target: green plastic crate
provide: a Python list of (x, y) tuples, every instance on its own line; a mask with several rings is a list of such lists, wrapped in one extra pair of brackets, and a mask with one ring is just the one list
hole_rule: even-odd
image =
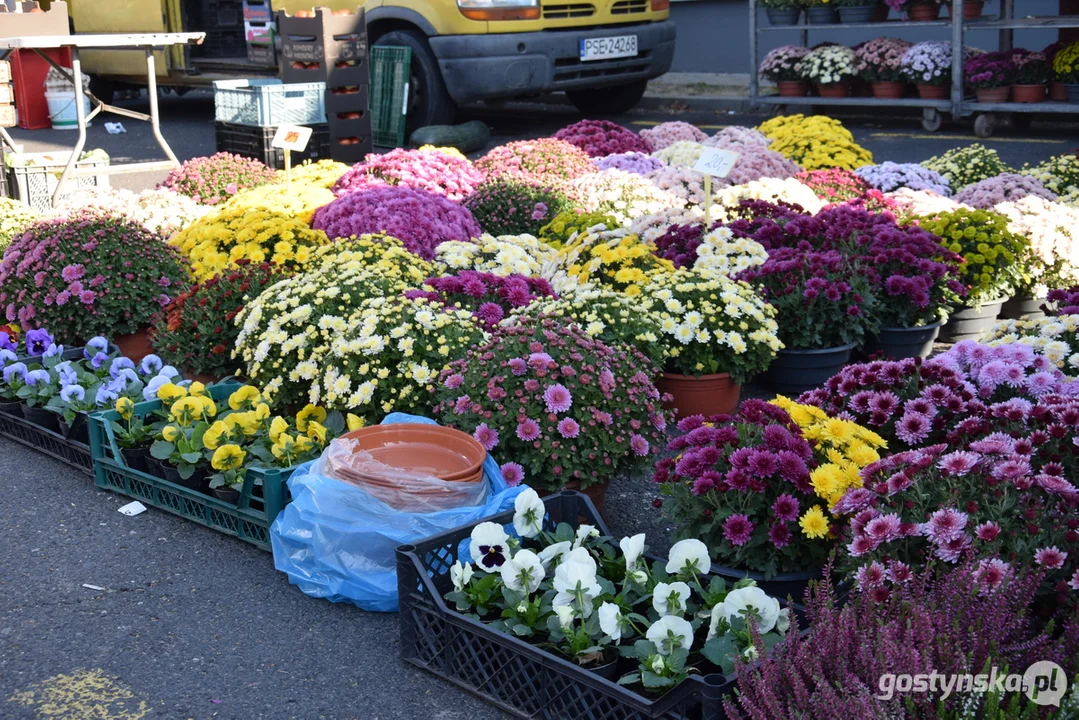
[[(250, 468), (246, 474), (239, 500), (235, 505), (147, 473), (130, 468), (124, 462), (111, 427), (112, 422), (120, 420), (119, 413), (111, 410), (92, 414), (90, 426), (90, 448), (94, 463), (95, 485), (100, 488), (110, 490), (226, 534), (237, 537), (267, 551), (271, 551), (269, 529), (278, 514), (291, 499), (286, 482), (296, 468), (278, 469), (262, 469)], [(224, 400), (242, 385), (236, 383), (225, 383), (209, 387), (210, 396), (216, 401)], [(143, 418), (161, 407), (161, 401), (136, 403), (133, 413)]]
[(373, 46), (370, 51), (371, 74), (369, 103), (371, 111), (373, 144), (382, 147), (400, 147), (404, 145), (411, 58), (411, 48), (395, 46)]

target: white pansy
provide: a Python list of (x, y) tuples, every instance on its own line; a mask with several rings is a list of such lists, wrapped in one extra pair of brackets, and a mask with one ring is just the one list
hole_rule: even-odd
[[(752, 615), (757, 617), (759, 633), (766, 633), (775, 628), (780, 614), (780, 606), (778, 600), (768, 595), (758, 587), (753, 586), (732, 590), (721, 605), (720, 616), (729, 623), (734, 616), (746, 619)], [(715, 617), (715, 609), (712, 616)]]
[(672, 583), (658, 583), (653, 591), (653, 609), (662, 616), (671, 615), (683, 616), (686, 611), (686, 602), (691, 592), (689, 586), (683, 582), (676, 582)]
[[(553, 585), (557, 593), (553, 601), (555, 608), (571, 604), (584, 620), (591, 616), (593, 608), (593, 601), (602, 591), (596, 576), (596, 564), (583, 548), (566, 553), (561, 564), (556, 568)], [(583, 557), (577, 553), (584, 553)]]
[(509, 537), (501, 525), (490, 522), (482, 522), (472, 529), (470, 549), (473, 561), (483, 569), (490, 570), (500, 567), (506, 560), (509, 555), (508, 541)]
[(686, 620), (677, 616), (669, 615), (660, 618), (646, 631), (646, 638), (656, 646), (658, 652), (663, 655), (668, 655), (674, 650), (678, 648), (689, 650), (692, 646), (693, 634), (692, 625)]
[(599, 531), (594, 526), (587, 524), (583, 524), (578, 527), (573, 545), (574, 549), (582, 547), (589, 537), (599, 537)]
[(702, 575), (707, 574), (711, 568), (711, 562), (707, 546), (701, 541), (697, 539), (685, 539), (677, 543), (670, 549), (666, 571), (671, 574)]
[(776, 622), (776, 631), (781, 635), (786, 635), (791, 623), (790, 618), (790, 609), (786, 608), (781, 611)]
[(513, 521), (514, 529), (522, 538), (535, 538), (542, 530), (543, 521), (546, 510), (544, 504), (535, 490), (528, 488), (517, 496), (514, 503), (515, 511)]
[(576, 616), (576, 612), (574, 608), (568, 605), (562, 605), (560, 606), (555, 606), (554, 610), (559, 620), (559, 622), (564, 631), (571, 629), (573, 620)]
[(537, 590), (545, 576), (545, 570), (538, 556), (530, 550), (522, 549), (502, 565), (500, 570), (503, 583), (512, 590), (529, 594)]
[(621, 610), (618, 605), (608, 602), (603, 602), (598, 609), (598, 615), (600, 627), (603, 633), (609, 637), (613, 643), (618, 643), (622, 637), (622, 615)]
[(557, 560), (571, 550), (571, 543), (568, 541), (563, 541), (551, 545), (543, 549), (539, 554), (539, 558), (545, 567), (549, 567), (552, 562)]
[(471, 563), (462, 563), (458, 560), (450, 569), (450, 576), (454, 586), (455, 591), (460, 592), (468, 585), (474, 572)]
[(657, 654), (652, 660), (651, 665), (651, 669), (653, 673), (658, 674), (662, 673), (665, 667), (663, 656)]
[(623, 537), (619, 542), (619, 547), (622, 551), (626, 566), (627, 576), (637, 571), (638, 562), (642, 555), (644, 550), (646, 536), (643, 532), (630, 537)]

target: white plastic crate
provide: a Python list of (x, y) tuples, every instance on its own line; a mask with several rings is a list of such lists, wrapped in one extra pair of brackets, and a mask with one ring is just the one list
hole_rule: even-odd
[[(59, 182), (59, 179), (71, 153), (21, 153), (12, 155), (12, 160), (17, 162), (18, 166), (5, 168), (10, 186), (9, 193), (16, 199), (22, 200), (38, 212), (47, 213), (52, 209), (52, 197)], [(109, 187), (109, 176), (105, 174), (68, 179), (66, 186), (67, 190), (61, 197), (68, 197), (81, 189), (95, 187)], [(77, 161), (76, 167), (106, 167), (109, 161), (103, 159), (88, 159)]]
[(287, 124), (313, 124), (326, 122), (324, 103), (325, 82), (283, 84), (279, 79), (242, 79), (214, 81), (215, 119), (220, 122), (263, 127)]

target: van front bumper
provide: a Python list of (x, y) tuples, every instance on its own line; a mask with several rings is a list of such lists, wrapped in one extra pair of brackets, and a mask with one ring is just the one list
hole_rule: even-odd
[[(429, 37), (432, 50), (438, 60), (443, 78), (450, 96), (459, 104), (486, 99), (511, 97), (569, 90), (608, 87), (656, 77), (668, 71), (673, 59), (676, 32), (674, 21), (667, 21), (600, 28), (480, 35), (450, 35)], [(637, 34), (638, 54), (634, 57), (584, 62), (580, 60), (580, 40), (624, 35)]]

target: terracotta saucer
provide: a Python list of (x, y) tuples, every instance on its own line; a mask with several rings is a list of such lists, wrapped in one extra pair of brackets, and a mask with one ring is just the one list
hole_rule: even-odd
[(446, 480), (470, 480), (478, 474), (482, 477), (482, 465), (487, 452), (474, 438), (458, 430), (433, 425), (417, 424), (392, 424), (367, 427), (347, 433), (341, 437), (355, 441), (355, 449), (367, 451), (376, 461), (385, 465), (413, 472), (425, 473)]

